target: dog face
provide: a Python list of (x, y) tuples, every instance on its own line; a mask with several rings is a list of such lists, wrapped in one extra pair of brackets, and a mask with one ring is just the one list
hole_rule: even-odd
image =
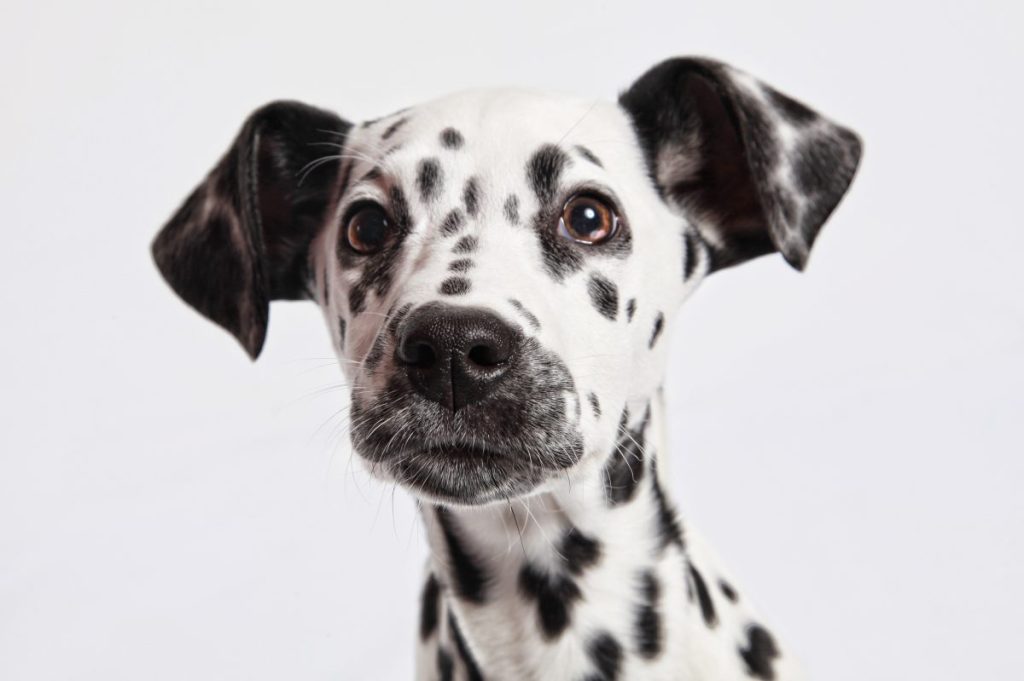
[(231, 150), (158, 236), (153, 249), (163, 274), (185, 300), (235, 334), (254, 357), (262, 344), (270, 298), (315, 298), (323, 311), (352, 391), (351, 430), (354, 447), (377, 474), (397, 481), (421, 496), (448, 503), (480, 504), (533, 493), (606, 460), (622, 430), (624, 406), (655, 391), (664, 369), (664, 334), (680, 304), (706, 274), (775, 250), (801, 268), (822, 224), (846, 190), (860, 157), (857, 137), (743, 73), (708, 60), (677, 59), (652, 68), (615, 103), (515, 91), (476, 91), (455, 95), (353, 127), (332, 114), (293, 103), (274, 103), (252, 115)]

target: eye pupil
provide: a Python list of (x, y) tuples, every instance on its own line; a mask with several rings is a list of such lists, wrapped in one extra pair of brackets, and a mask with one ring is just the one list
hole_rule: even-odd
[(560, 230), (564, 236), (578, 242), (588, 244), (597, 244), (607, 240), (614, 234), (617, 223), (617, 218), (612, 208), (604, 201), (596, 197), (584, 195), (577, 195), (567, 202), (563, 211)]
[(386, 241), (389, 230), (389, 222), (385, 213), (380, 207), (370, 206), (356, 212), (349, 221), (347, 231), (348, 240), (353, 249), (361, 253), (371, 253), (380, 249)]

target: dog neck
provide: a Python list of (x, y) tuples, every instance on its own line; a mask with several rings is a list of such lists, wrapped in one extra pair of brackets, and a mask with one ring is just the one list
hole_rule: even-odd
[(474, 668), (498, 678), (548, 678), (551, 663), (586, 673), (603, 665), (620, 665), (627, 648), (641, 658), (674, 657), (665, 653), (664, 623), (659, 615), (661, 600), (693, 601), (695, 587), (701, 603), (706, 599), (706, 583), (686, 560), (683, 530), (659, 480), (657, 463), (663, 440), (664, 410), (660, 396), (627, 405), (613, 450), (600, 457), (592, 468), (531, 497), (478, 508), (423, 507), (432, 555), (423, 606), (421, 665), (437, 665), (442, 679), (446, 663), (464, 666), (466, 678), (474, 678)]

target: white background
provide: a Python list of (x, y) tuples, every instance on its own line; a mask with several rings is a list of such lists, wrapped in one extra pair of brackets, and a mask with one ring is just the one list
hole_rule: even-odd
[(264, 356), (251, 365), (233, 339), (185, 307), (159, 279), (147, 252), (153, 234), (220, 155), (249, 111), (272, 98), (296, 97), (359, 121), (466, 86), (512, 84), (611, 98), (656, 61), (677, 54), (705, 54), (732, 62), (857, 130), (867, 142), (864, 164), (801, 277), (774, 256), (713, 277), (688, 304), (675, 331), (669, 393), (675, 420), (672, 490), (688, 518), (702, 528), (815, 678), (842, 681), (1009, 679), (1019, 676), (1023, 581), (1024, 362), (1022, 22), (1017, 2), (709, 2), (473, 3), (444, 9), (435, 3), (283, 3), (275, 13), (254, 5), (7, 2), (0, 8), (0, 320), (0, 680), (48, 679), (409, 679), (424, 543), (407, 495), (372, 482), (349, 457), (339, 377), (320, 316), (312, 304), (275, 304)]

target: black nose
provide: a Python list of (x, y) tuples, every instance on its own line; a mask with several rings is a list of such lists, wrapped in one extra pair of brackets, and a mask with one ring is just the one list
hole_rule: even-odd
[(398, 330), (397, 359), (405, 368), (412, 385), (421, 395), (454, 411), (486, 398), (505, 378), (513, 361), (520, 335), (499, 317), (485, 310), (432, 303), (423, 306), (409, 315)]

